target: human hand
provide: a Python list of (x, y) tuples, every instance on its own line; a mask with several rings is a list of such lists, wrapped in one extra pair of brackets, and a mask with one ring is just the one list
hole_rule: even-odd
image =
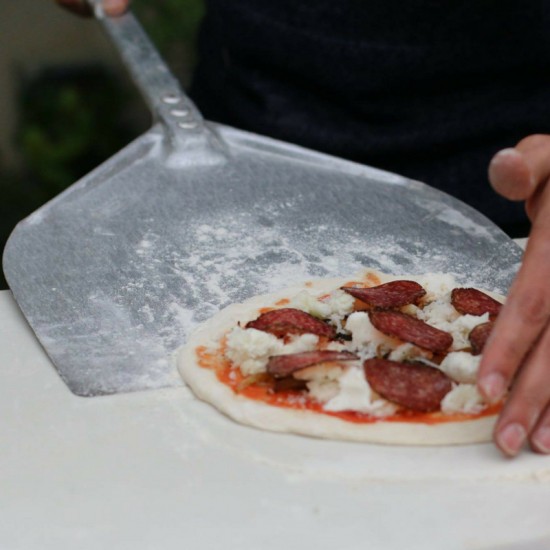
[(521, 268), (511, 288), (507, 302), (500, 313), (492, 334), (484, 350), (478, 378), (480, 391), (492, 402), (499, 400), (510, 386), (510, 394), (497, 422), (494, 434), (495, 444), (508, 456), (516, 455), (527, 440), (535, 451), (550, 455), (550, 182), (550, 135), (533, 135), (524, 139), (513, 149), (506, 149), (496, 154), (489, 167), (489, 180), (498, 193), (511, 200), (523, 200), (532, 225), (531, 232)]
[[(74, 13), (85, 16), (89, 16), (92, 14), (92, 10), (86, 0), (55, 0), (58, 4)], [(104, 10), (107, 15), (114, 16), (120, 15), (126, 11), (130, 3), (130, 0), (103, 0), (103, 4)]]

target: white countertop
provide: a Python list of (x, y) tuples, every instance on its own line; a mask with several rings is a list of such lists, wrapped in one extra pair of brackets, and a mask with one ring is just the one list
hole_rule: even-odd
[(34, 337), (8, 291), (0, 292), (0, 542), (1, 550), (124, 549), (311, 549), (428, 550), (433, 549), (534, 550), (550, 548), (550, 458), (526, 453), (513, 462), (502, 458), (491, 444), (439, 449), (413, 449), (341, 443), (263, 432), (236, 425), (181, 388), (95, 398), (79, 398), (69, 392)]

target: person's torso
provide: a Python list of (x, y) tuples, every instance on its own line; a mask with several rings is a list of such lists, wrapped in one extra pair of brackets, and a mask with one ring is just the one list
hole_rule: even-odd
[(448, 191), (490, 215), (498, 224), (519, 223), (525, 220), (521, 207), (497, 198), (486, 183), (486, 168), (493, 153), (532, 133), (550, 132), (550, 44), (545, 3), (522, 0), (448, 1), (410, 0), (406, 2), (384, 2), (361, 0), (209, 0), (200, 43), (200, 61), (191, 95), (208, 118), (407, 175)]

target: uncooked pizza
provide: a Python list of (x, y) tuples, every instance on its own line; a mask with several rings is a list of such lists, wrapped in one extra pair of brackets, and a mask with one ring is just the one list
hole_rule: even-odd
[(238, 422), (267, 430), (280, 431), (325, 438), (403, 445), (445, 445), (490, 441), (494, 422), (503, 403), (488, 405), (478, 391), (476, 381), (482, 351), (501, 307), (502, 297), (478, 289), (459, 286), (451, 275), (443, 274), (397, 277), (368, 270), (348, 279), (321, 279), (230, 306), (205, 323), (192, 337), (179, 356), (179, 368), (183, 378), (197, 396)]

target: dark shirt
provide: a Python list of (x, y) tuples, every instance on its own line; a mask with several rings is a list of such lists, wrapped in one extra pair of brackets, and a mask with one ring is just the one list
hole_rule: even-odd
[(522, 203), (510, 203), (494, 194), (487, 181), (487, 166), (493, 154), (532, 133), (550, 133), (550, 34), (546, 2), (526, 0), (208, 0), (199, 46), (200, 59), (191, 94), (207, 118), (406, 175), (446, 191), (477, 208), (513, 234), (527, 230)]

